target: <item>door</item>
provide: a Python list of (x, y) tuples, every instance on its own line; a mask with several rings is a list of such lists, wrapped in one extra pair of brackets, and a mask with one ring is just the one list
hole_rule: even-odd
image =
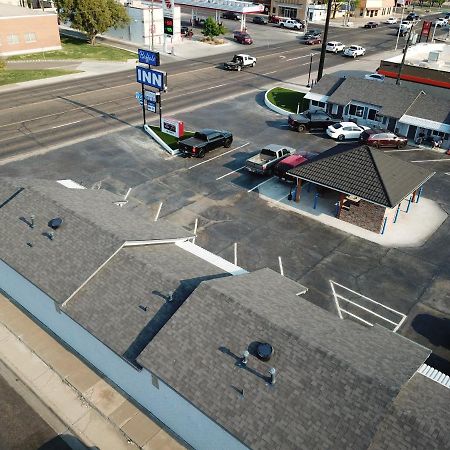
[(414, 140), (417, 131), (417, 127), (413, 125), (410, 125), (408, 129), (407, 136), (408, 140)]
[(390, 131), (394, 132), (395, 131), (395, 127), (396, 121), (394, 118), (389, 118), (388, 121), (387, 129)]

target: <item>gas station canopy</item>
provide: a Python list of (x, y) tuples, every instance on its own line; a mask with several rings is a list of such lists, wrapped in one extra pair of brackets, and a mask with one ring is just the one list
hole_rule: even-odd
[[(203, 8), (217, 10), (237, 12), (242, 14), (249, 13), (258, 13), (264, 11), (264, 5), (255, 3), (236, 0), (174, 0), (175, 5), (183, 6), (187, 6), (195, 8)], [(144, 4), (148, 4), (147, 0)]]

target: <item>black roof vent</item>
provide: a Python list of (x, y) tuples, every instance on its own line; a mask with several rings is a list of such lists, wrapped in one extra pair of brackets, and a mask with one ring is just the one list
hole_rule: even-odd
[(62, 224), (63, 223), (63, 219), (58, 217), (52, 219), (48, 222), (48, 226), (52, 228), (54, 230), (58, 229)]
[(256, 354), (259, 359), (263, 361), (269, 361), (274, 351), (272, 346), (268, 343), (259, 343), (257, 346), (256, 350)]

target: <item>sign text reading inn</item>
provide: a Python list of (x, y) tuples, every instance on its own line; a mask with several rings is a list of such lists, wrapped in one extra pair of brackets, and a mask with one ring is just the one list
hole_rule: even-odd
[(157, 71), (138, 66), (136, 68), (136, 76), (137, 82), (148, 86), (156, 88), (161, 91), (163, 91), (165, 86), (164, 85), (164, 72)]

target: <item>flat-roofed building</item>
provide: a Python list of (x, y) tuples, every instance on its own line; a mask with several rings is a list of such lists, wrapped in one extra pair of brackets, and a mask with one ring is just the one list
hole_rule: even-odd
[(44, 12), (40, 10), (23, 8), (18, 6), (4, 4), (0, 4), (0, 56), (7, 56), (61, 49), (61, 45), (58, 26), (57, 15), (53, 12)]

